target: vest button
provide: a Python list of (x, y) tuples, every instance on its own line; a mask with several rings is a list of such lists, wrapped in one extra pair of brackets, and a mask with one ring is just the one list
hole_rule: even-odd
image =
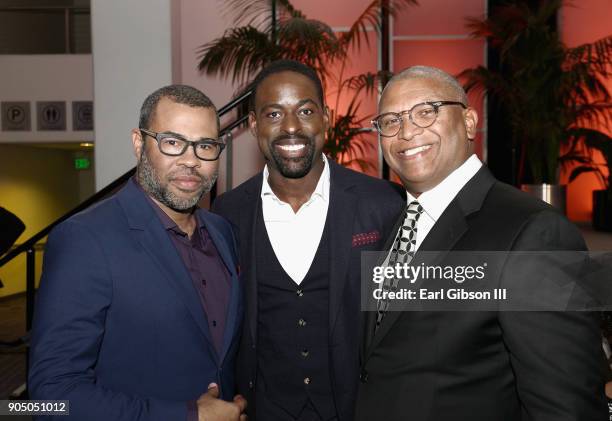
[(298, 325), (301, 327), (307, 326), (305, 325), (307, 324), (306, 321), (304, 319), (300, 318), (298, 321)]
[(254, 383), (251, 379), (248, 384), (249, 389), (251, 389), (251, 391), (254, 387)]
[(311, 381), (312, 380), (308, 377), (307, 377), (305, 378), (304, 379), (304, 384), (309, 385)]
[(303, 349), (301, 352), (302, 357), (306, 358), (307, 357), (309, 356), (309, 351), (307, 349)]
[(363, 383), (367, 383), (368, 381), (368, 374), (366, 370), (365, 369), (361, 371), (360, 376), (360, 381)]
[(296, 292), (296, 295), (300, 297), (302, 297), (304, 294), (302, 289), (298, 289)]

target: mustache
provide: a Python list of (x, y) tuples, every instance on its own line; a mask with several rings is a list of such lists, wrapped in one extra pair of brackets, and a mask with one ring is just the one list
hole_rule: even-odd
[(308, 142), (312, 142), (312, 137), (307, 136), (303, 134), (287, 135), (289, 134), (283, 134), (278, 136), (273, 139), (272, 144), (275, 144), (282, 141), (287, 140), (302, 140)]
[(174, 179), (174, 178), (187, 176), (191, 177), (195, 177), (203, 181), (204, 179), (194, 168), (190, 168), (192, 169), (189, 169), (178, 171), (168, 173), (168, 179)]

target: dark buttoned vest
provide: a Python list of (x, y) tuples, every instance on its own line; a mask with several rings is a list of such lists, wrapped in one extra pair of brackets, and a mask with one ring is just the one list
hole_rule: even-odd
[[(326, 222), (320, 243), (308, 273), (300, 285), (296, 284), (282, 268), (273, 250), (260, 212), (256, 230), (259, 243), (256, 248), (258, 293), (258, 360), (257, 393), (265, 393), (267, 399), (296, 418), (308, 401), (324, 419), (333, 418), (336, 414), (332, 391), (329, 361), (329, 251), (328, 236), (329, 224)], [(257, 420), (266, 420), (265, 408), (257, 406)], [(300, 238), (295, 238), (295, 253), (300, 253)]]

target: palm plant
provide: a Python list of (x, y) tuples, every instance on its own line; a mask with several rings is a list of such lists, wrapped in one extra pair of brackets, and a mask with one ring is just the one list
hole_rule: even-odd
[[(572, 171), (569, 177), (570, 182), (582, 174), (587, 173), (595, 173), (603, 187), (612, 194), (612, 138), (606, 134), (595, 130), (583, 128), (573, 130), (572, 139), (569, 150), (566, 154), (562, 156), (563, 160), (579, 164)], [(593, 158), (595, 150), (600, 152), (604, 162), (599, 162)]]
[[(573, 131), (569, 150), (562, 158), (563, 160), (578, 164), (572, 171), (569, 177), (570, 182), (582, 174), (587, 173), (594, 173), (598, 178), (604, 190), (593, 190), (593, 212), (592, 217), (593, 227), (598, 230), (608, 231), (612, 231), (612, 138), (604, 133), (590, 129), (578, 128)], [(599, 151), (604, 162), (599, 162), (594, 157), (594, 151)], [(604, 169), (607, 168), (607, 175)]]
[(460, 76), (466, 79), (466, 89), (479, 89), (486, 92), (495, 99), (512, 130), (512, 142), (518, 153), (518, 182), (557, 184), (559, 180), (560, 164), (567, 161), (570, 156), (560, 159), (562, 149), (578, 141), (592, 144), (603, 134), (592, 127), (607, 123), (611, 115), (611, 96), (605, 85), (605, 79), (610, 76), (610, 66), (612, 62), (612, 36), (608, 36), (597, 41), (571, 48), (563, 44), (555, 27), (552, 23), (564, 0), (539, 1), (537, 6), (532, 6), (526, 1), (516, 0), (493, 9), (489, 17), (485, 19), (469, 18), (467, 23), (473, 37), (486, 37), (490, 46), (498, 52), (500, 64), (499, 70), (491, 70), (481, 66), (465, 70)]
[[(352, 51), (358, 51), (363, 45), (370, 46), (369, 28), (373, 28), (380, 34), (382, 10), (393, 15), (407, 5), (418, 5), (417, 0), (372, 0), (346, 32), (336, 34), (327, 23), (309, 18), (302, 12), (294, 7), (289, 0), (228, 0), (226, 4), (226, 13), (232, 14), (236, 27), (228, 29), (221, 37), (201, 46), (198, 50), (199, 70), (208, 75), (225, 77), (240, 85), (243, 91), (248, 88), (248, 81), (266, 64), (279, 59), (293, 59), (312, 67), (320, 76), (326, 92), (334, 97), (324, 153), (344, 165), (358, 163), (363, 169), (370, 164), (359, 157), (366, 156), (373, 146), (362, 135), (369, 130), (362, 125), (367, 119), (358, 117), (361, 94), (371, 94), (390, 77), (388, 72), (370, 72), (348, 78), (344, 75)], [(347, 105), (341, 110), (341, 98), (351, 97)]]

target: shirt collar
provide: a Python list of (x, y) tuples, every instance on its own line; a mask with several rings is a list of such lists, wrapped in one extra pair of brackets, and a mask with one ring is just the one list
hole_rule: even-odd
[(472, 154), (463, 164), (446, 177), (443, 181), (433, 188), (423, 193), (417, 199), (407, 191), (407, 203), (417, 200), (423, 208), (425, 213), (435, 221), (437, 221), (444, 211), (459, 192), (467, 183), (479, 170), (483, 164), (475, 154)]
[[(324, 168), (310, 199), (311, 201), (315, 196), (322, 198), (326, 203), (329, 199), (330, 181), (330, 171), (326, 155), (322, 154), (322, 159), (324, 163)], [(263, 172), (263, 178), (261, 194), (261, 198), (270, 197), (280, 201), (271, 188), (268, 182), (269, 171), (266, 163)]]

